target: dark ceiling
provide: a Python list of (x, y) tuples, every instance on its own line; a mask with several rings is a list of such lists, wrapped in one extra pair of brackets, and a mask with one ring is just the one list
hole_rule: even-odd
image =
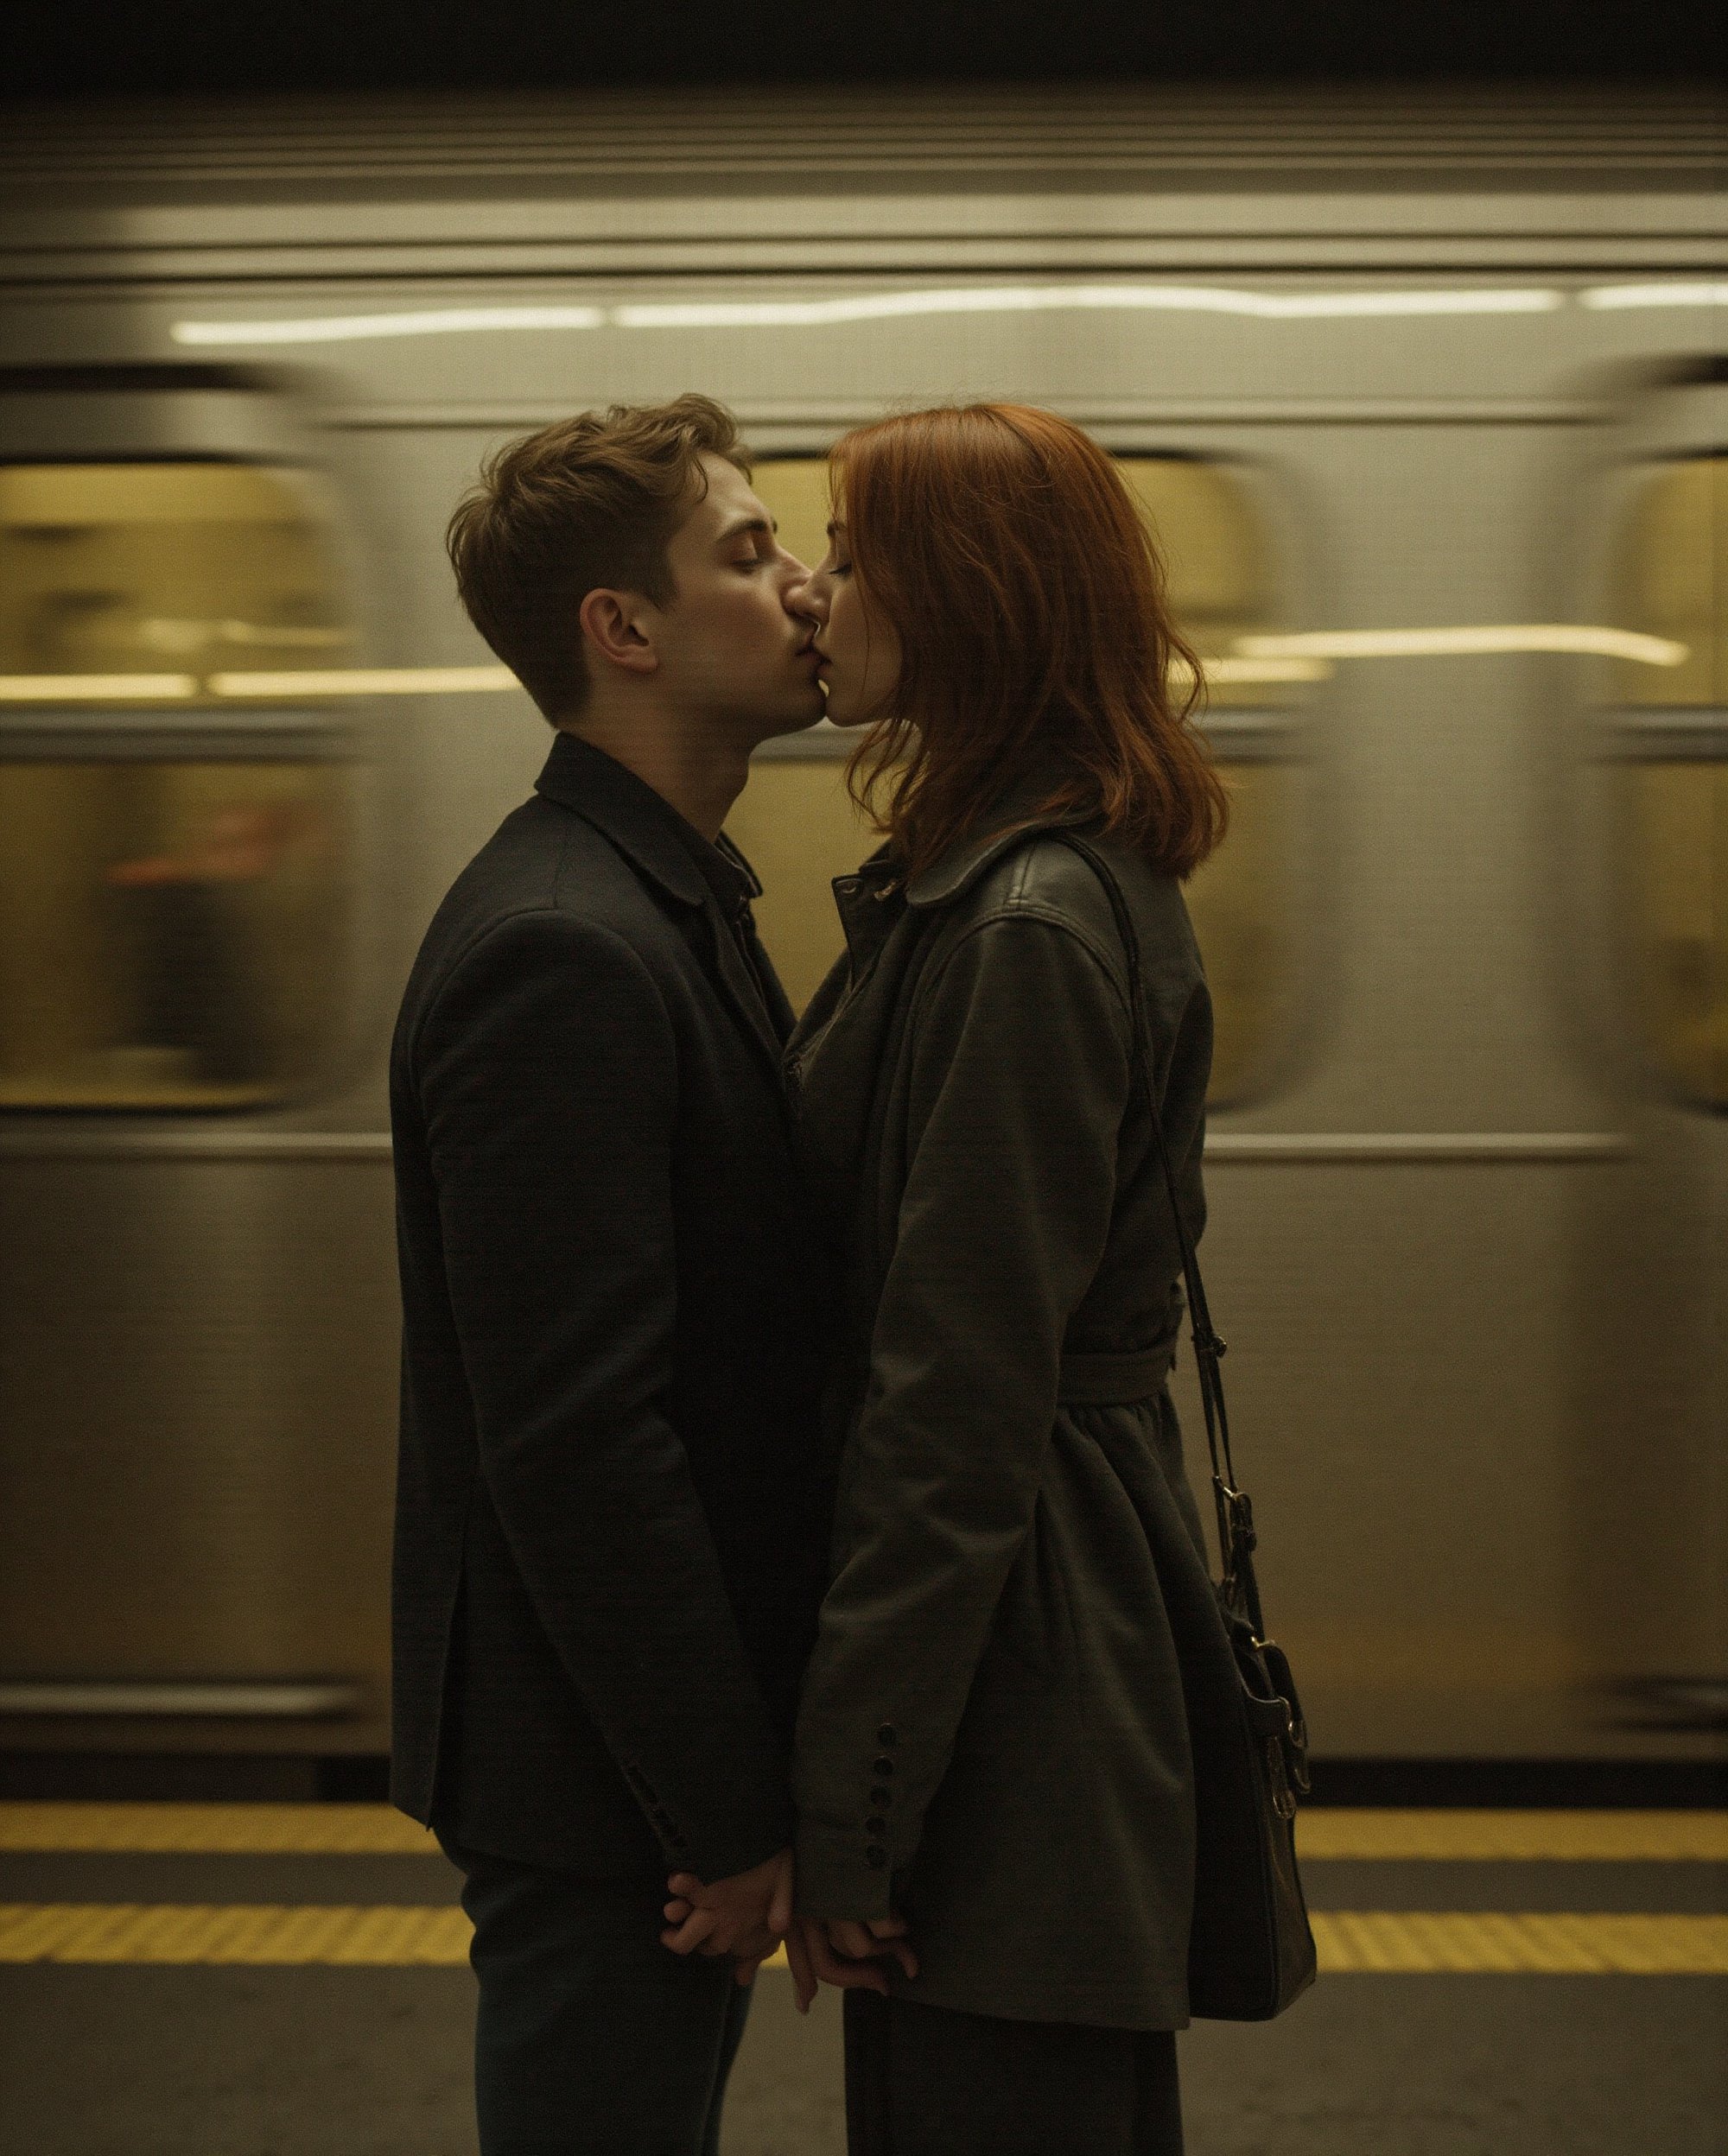
[(0, 9), (0, 97), (48, 98), (257, 90), (483, 89), (743, 83), (1121, 79), (1695, 80), (1725, 66), (1724, 10), (1689, 0), (629, 0), (613, 7), (563, 0), (7, 0)]

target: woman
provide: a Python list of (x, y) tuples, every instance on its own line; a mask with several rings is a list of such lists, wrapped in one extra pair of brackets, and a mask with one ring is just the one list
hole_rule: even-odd
[(1077, 428), (1045, 411), (989, 404), (901, 415), (853, 433), (834, 450), (832, 546), (797, 603), (814, 623), (834, 724), (869, 729), (854, 767), (884, 804), (885, 847), (835, 888), (848, 946), (793, 1035), (787, 1067), (810, 1174), (844, 1261), (846, 1348), (828, 1404), (838, 1468), (832, 1579), (802, 1698), (796, 1749), (797, 1922), (787, 1945), (804, 2005), (819, 1975), (849, 1982), (844, 2019), (852, 2156), (1165, 2156), (1182, 2145), (1172, 2032), (1184, 2024), (1195, 1823), (1187, 1722), (1159, 1579), (1204, 1559), (1167, 1391), (1180, 1304), (1178, 1245), (1143, 1095), (1132, 1086), (1124, 946), (1096, 868), (1051, 834), (1071, 827), (1094, 839), (1124, 891), (1142, 952), (1151, 1075), (1190, 1230), (1202, 1226), (1201, 1142), (1212, 1030), (1209, 999), (1178, 885), (1223, 834), (1226, 797), (1187, 719), (1199, 668), (1168, 622), (1158, 556), (1110, 460)]

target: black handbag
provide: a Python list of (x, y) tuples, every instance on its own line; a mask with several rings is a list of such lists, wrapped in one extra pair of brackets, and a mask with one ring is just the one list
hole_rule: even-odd
[(1089, 860), (1109, 897), (1127, 957), (1133, 1030), (1130, 1085), (1138, 1082), (1149, 1113), (1179, 1245), (1211, 1468), (1223, 1576), (1208, 1593), (1188, 1591), (1178, 1579), (1165, 1582), (1166, 1606), (1180, 1665), (1194, 1760), (1197, 1816), (1196, 1892), (1189, 1950), (1190, 2007), (1194, 2016), (1236, 2020), (1267, 2020), (1280, 2013), (1314, 1981), (1316, 1952), (1297, 1866), (1293, 1828), (1297, 1800), (1309, 1791), (1306, 1728), (1286, 1657), (1266, 1633), (1253, 1560), (1256, 1539), (1249, 1498), (1236, 1484), (1219, 1363), (1226, 1346), (1212, 1327), (1198, 1265), (1183, 1216), (1155, 1097), (1139, 941), (1118, 878), (1094, 846), (1069, 830), (1048, 831)]

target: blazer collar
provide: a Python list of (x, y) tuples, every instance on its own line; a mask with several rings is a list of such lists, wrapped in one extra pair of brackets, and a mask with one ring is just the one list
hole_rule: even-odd
[(594, 745), (561, 730), (536, 783), (537, 791), (582, 817), (601, 833), (640, 870), (683, 904), (701, 907), (708, 885), (681, 833), (682, 820), (668, 802), (640, 777)]
[(962, 895), (1002, 856), (1035, 830), (1088, 823), (1096, 812), (1083, 807), (1064, 812), (1039, 811), (1037, 803), (1060, 783), (1063, 774), (1053, 764), (1043, 763), (1027, 771), (994, 799), (976, 833), (951, 847), (911, 880), (905, 890), (908, 904), (920, 907), (946, 904)]

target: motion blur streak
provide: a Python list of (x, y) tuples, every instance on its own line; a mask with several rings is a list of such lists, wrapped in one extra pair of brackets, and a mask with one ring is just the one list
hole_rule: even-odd
[[(1236, 638), (1237, 656), (1214, 659), (1204, 669), (1207, 680), (1219, 683), (1294, 682), (1325, 678), (1331, 670), (1326, 662), (1341, 658), (1413, 657), (1546, 652), (1594, 655), (1665, 668), (1683, 664), (1690, 647), (1666, 639), (1602, 626), (1563, 624), (1350, 631), (1319, 631)], [(467, 667), (224, 671), (208, 676), (206, 692), (227, 698), (290, 698), (305, 695), (405, 695), (509, 692), (521, 686), (513, 672), (499, 664)], [(25, 703), (189, 699), (199, 693), (199, 680), (192, 675), (0, 675), (0, 701)]]
[(1643, 664), (1669, 667), (1683, 664), (1690, 647), (1668, 639), (1601, 626), (1558, 624), (1554, 625), (1457, 626), (1406, 630), (1306, 632), (1290, 635), (1245, 637), (1237, 640), (1237, 649), (1249, 657), (1273, 659), (1302, 656), (1346, 658), (1459, 656), (1521, 652), (1578, 653), (1619, 658)]
[(1272, 294), (1192, 286), (1068, 284), (901, 290), (816, 300), (644, 302), (612, 307), (522, 306), (232, 322), (181, 320), (170, 328), (174, 341), (185, 346), (261, 345), (356, 340), (392, 336), (503, 330), (819, 326), (926, 315), (1079, 310), (1162, 310), (1212, 312), (1264, 320), (1284, 320), (1550, 312), (1565, 305), (1566, 295), (1556, 289), (1514, 288), (1458, 290), (1362, 291), (1329, 294)]
[(1606, 309), (1728, 305), (1728, 282), (1699, 282), (1696, 283), (1651, 283), (1592, 288), (1579, 295), (1582, 304), (1593, 309)]
[(606, 319), (602, 310), (585, 305), (454, 309), (232, 323), (178, 322), (171, 327), (174, 341), (188, 346), (304, 343), (355, 340), (382, 337), (512, 329), (595, 328)]

